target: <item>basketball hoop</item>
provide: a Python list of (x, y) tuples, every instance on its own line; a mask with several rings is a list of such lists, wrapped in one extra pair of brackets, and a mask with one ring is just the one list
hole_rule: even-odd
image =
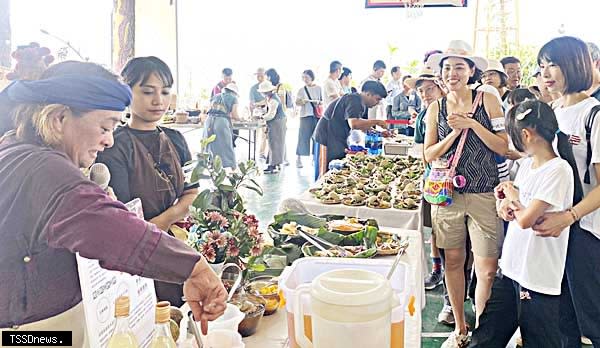
[(406, 18), (409, 19), (415, 19), (423, 15), (423, 9), (425, 5), (424, 4), (421, 0), (407, 0), (404, 6), (406, 10)]

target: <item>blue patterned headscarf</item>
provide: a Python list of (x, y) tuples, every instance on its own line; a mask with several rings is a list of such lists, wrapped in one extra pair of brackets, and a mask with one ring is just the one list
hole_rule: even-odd
[(118, 81), (95, 77), (70, 74), (32, 81), (14, 81), (0, 93), (0, 98), (15, 104), (60, 104), (75, 108), (87, 110), (101, 110), (124, 111), (131, 101), (132, 95), (130, 87)]

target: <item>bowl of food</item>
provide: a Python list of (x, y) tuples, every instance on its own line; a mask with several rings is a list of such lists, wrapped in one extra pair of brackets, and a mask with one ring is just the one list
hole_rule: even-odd
[[(223, 272), (221, 275), (221, 280), (227, 292), (229, 293), (234, 285), (239, 274), (238, 273), (230, 272)], [(240, 291), (241, 287), (238, 287), (235, 291), (236, 294)]]
[(280, 304), (280, 301), (278, 283), (276, 277), (268, 276), (260, 276), (250, 280), (245, 287), (245, 291), (253, 295), (259, 296), (264, 299), (265, 303), (265, 311), (264, 315), (267, 316), (272, 314), (276, 312)]
[(265, 301), (260, 297), (247, 293), (239, 294), (234, 297), (231, 302), (232, 304), (236, 305), (245, 316), (238, 326), (238, 332), (244, 337), (252, 336), (256, 331), (265, 311)]

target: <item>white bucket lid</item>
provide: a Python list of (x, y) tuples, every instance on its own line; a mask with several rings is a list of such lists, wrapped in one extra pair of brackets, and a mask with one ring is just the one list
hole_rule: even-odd
[(353, 306), (363, 306), (378, 303), (392, 298), (392, 290), (389, 282), (381, 275), (377, 273), (369, 271), (357, 269), (340, 269), (327, 272), (320, 275), (313, 280), (311, 294), (323, 302), (336, 305)]

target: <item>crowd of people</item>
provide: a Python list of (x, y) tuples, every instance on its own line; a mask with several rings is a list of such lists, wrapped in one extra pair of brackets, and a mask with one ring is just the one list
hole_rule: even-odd
[[(288, 159), (285, 149), (288, 109), (297, 108), (300, 119), (295, 165), (303, 167), (303, 157), (313, 155), (317, 177), (332, 160), (344, 158), (350, 130), (388, 129), (389, 120), (404, 120), (409, 124), (398, 129), (423, 145), (423, 163), (432, 170), (453, 163), (462, 184), (456, 184), (451, 205), (422, 204), (423, 224), (432, 228), (431, 253), (432, 271), (425, 281), (426, 290), (444, 286), (444, 304), (437, 321), (456, 327), (442, 347), (505, 347), (518, 327), (525, 347), (579, 347), (582, 335), (600, 348), (600, 299), (600, 277), (595, 269), (600, 256), (600, 124), (595, 118), (600, 106), (600, 49), (595, 45), (566, 35), (549, 41), (539, 50), (533, 86), (524, 86), (519, 57), (506, 57), (498, 61), (476, 56), (466, 42), (454, 39), (445, 50), (427, 52), (418, 76), (403, 75), (399, 67), (391, 67), (388, 85), (382, 83), (387, 67), (381, 59), (373, 63), (372, 73), (353, 89), (352, 71), (337, 60), (330, 63), (328, 76), (320, 87), (312, 70), (302, 71), (303, 86), (294, 95), (281, 81), (276, 69), (257, 69), (257, 82), (250, 90), (250, 111), (267, 122), (260, 152), (266, 156), (265, 173), (276, 174)], [(226, 293), (221, 283), (200, 255), (166, 233), (170, 225), (184, 218), (198, 192), (198, 185), (186, 182), (182, 167), (192, 157), (182, 134), (159, 125), (170, 104), (173, 77), (168, 66), (157, 57), (131, 58), (118, 76), (96, 64), (70, 61), (55, 64), (34, 76), (11, 83), (0, 94), (0, 208), (5, 214), (0, 223), (0, 294), (0, 325), (1, 330), (68, 328), (83, 324), (75, 253), (99, 260), (104, 267), (156, 279), (157, 296), (179, 306), (185, 294), (197, 319), (206, 322), (224, 313)], [(240, 92), (228, 67), (213, 91), (203, 137), (216, 136), (207, 149), (222, 157), (223, 167), (236, 167), (234, 121), (240, 120), (238, 109)], [(104, 163), (110, 171), (114, 198), (84, 177), (80, 170), (96, 162)], [(144, 221), (127, 211), (125, 204), (136, 196), (142, 200)], [(470, 329), (465, 318), (465, 302), (468, 297), (474, 305), (476, 324)], [(126, 125), (117, 127), (126, 108), (130, 114)], [(81, 326), (74, 340), (85, 340)]]
[[(600, 325), (595, 318), (600, 314), (600, 303), (594, 295), (600, 288), (600, 279), (592, 269), (598, 260), (600, 243), (596, 216), (600, 207), (598, 162), (595, 157), (600, 148), (596, 118), (600, 84), (600, 52), (597, 46), (573, 37), (559, 37), (545, 44), (538, 52), (534, 86), (523, 86), (520, 62), (517, 57), (507, 57), (497, 61), (475, 56), (464, 41), (452, 41), (446, 51), (427, 54), (424, 64), (429, 71), (405, 82), (420, 94), (425, 109), (416, 117), (415, 141), (424, 143), (424, 162), (435, 169), (442, 162), (455, 163), (457, 175), (465, 179), (463, 185), (455, 185), (452, 204), (447, 206), (423, 204), (424, 224), (432, 226), (432, 272), (425, 280), (426, 290), (444, 285), (444, 305), (438, 317), (440, 323), (455, 325), (455, 330), (441, 347), (505, 347), (519, 327), (523, 347), (580, 347), (582, 338), (600, 347)], [(464, 303), (468, 297), (473, 302), (476, 321), (471, 336), (465, 317)]]
[[(595, 190), (600, 177), (597, 173), (600, 147), (595, 116), (600, 97), (600, 51), (596, 45), (571, 37), (560, 37), (545, 44), (539, 52), (531, 86), (524, 86), (521, 59), (511, 56), (496, 60), (475, 56), (467, 42), (454, 39), (446, 50), (426, 52), (422, 70), (418, 76), (403, 75), (399, 67), (392, 67), (387, 85), (382, 82), (387, 66), (381, 59), (373, 63), (372, 73), (358, 85), (358, 91), (351, 88), (352, 71), (337, 60), (330, 63), (329, 75), (320, 88), (311, 69), (303, 72), (304, 87), (295, 94), (301, 117), (297, 150), (297, 166), (302, 167), (301, 156), (314, 155), (318, 175), (326, 170), (328, 162), (345, 157), (348, 137), (352, 129), (366, 131), (374, 127), (389, 128), (389, 120), (407, 120), (410, 125), (401, 127), (400, 132), (414, 136), (416, 143), (423, 144), (423, 159), (427, 167), (446, 165), (456, 156), (456, 173), (466, 181), (455, 188), (452, 204), (447, 206), (423, 204), (423, 224), (432, 228), (431, 252), (432, 268), (424, 287), (429, 290), (444, 285), (444, 304), (438, 316), (438, 322), (456, 327), (442, 347), (488, 347), (505, 347), (518, 327), (525, 347), (578, 347), (582, 338), (600, 346), (600, 325), (595, 320), (600, 313), (600, 303), (592, 294), (600, 289), (600, 279), (593, 270), (600, 246), (597, 217), (600, 189)], [(279, 84), (278, 75), (273, 85), (270, 75), (265, 82), (257, 71), (258, 84), (250, 91), (254, 108), (263, 100), (255, 92), (270, 91)], [(469, 328), (465, 316), (465, 302), (471, 298), (476, 319), (475, 328)], [(273, 173), (286, 157), (276, 156), (277, 162), (268, 165), (266, 172)], [(277, 103), (266, 107), (271, 110), (284, 103), (286, 93), (278, 93)], [(273, 150), (286, 144), (269, 140), (269, 159)]]

